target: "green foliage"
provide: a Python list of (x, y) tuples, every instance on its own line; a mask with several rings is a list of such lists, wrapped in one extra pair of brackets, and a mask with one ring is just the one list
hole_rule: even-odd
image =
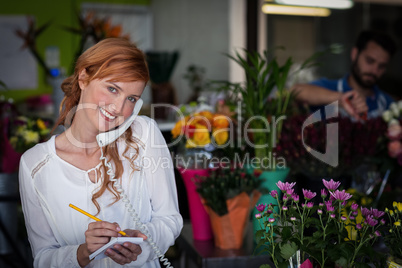
[(261, 182), (261, 180), (254, 176), (241, 171), (241, 169), (235, 169), (229, 168), (219, 168), (211, 171), (210, 175), (207, 177), (196, 177), (194, 181), (197, 188), (197, 191), (205, 201), (207, 206), (208, 206), (220, 216), (227, 214), (228, 212), (226, 201), (244, 192), (250, 195), (252, 191), (258, 188)]

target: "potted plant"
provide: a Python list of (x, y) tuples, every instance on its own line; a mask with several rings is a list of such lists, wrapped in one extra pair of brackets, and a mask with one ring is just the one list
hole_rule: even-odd
[[(300, 261), (299, 266), (302, 262), (306, 267), (313, 267), (313, 262), (321, 267), (370, 267), (367, 263), (371, 263), (378, 267), (384, 267), (384, 255), (373, 250), (373, 245), (381, 235), (380, 228), (386, 223), (383, 218), (384, 212), (377, 209), (362, 207), (355, 203), (348, 206), (347, 201), (353, 197), (344, 190), (339, 190), (340, 183), (332, 180), (322, 180), (325, 187), (318, 193), (303, 189), (303, 198), (294, 193), (295, 183), (287, 183), (278, 182), (278, 187), (283, 194), (283, 198), (279, 199), (277, 190), (273, 190), (270, 194), (278, 200), (279, 213), (274, 212), (272, 205), (261, 204), (257, 206), (259, 211), (256, 215), (262, 227), (255, 235), (258, 242), (257, 249), (268, 252), (277, 267), (287, 267), (294, 257), (299, 255)], [(319, 205), (314, 205), (313, 200), (319, 193), (322, 199)]]
[(250, 212), (256, 203), (260, 195), (257, 189), (261, 181), (255, 176), (244, 172), (239, 169), (228, 166), (212, 170), (208, 176), (196, 176), (195, 181), (197, 191), (200, 195), (209, 215), (214, 235), (214, 241), (216, 246), (223, 249), (240, 249), (243, 243), (244, 233), (250, 218)]
[(192, 223), (194, 240), (211, 240), (213, 236), (209, 218), (207, 213), (201, 202), (200, 196), (196, 193), (196, 187), (193, 180), (196, 175), (203, 176), (208, 176), (211, 168), (214, 164), (219, 164), (219, 159), (213, 157), (213, 152), (216, 148), (226, 143), (229, 136), (229, 122), (227, 117), (207, 110), (203, 110), (193, 112), (179, 119), (171, 131), (174, 142), (178, 144), (178, 154), (175, 158), (177, 162), (177, 168), (180, 173), (185, 185), (189, 204), (190, 219)]

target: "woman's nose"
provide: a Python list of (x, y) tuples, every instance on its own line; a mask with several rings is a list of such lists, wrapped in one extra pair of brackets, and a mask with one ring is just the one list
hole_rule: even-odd
[(110, 103), (110, 108), (111, 112), (115, 113), (116, 115), (120, 115), (122, 113), (124, 106), (124, 102), (125, 104), (124, 100), (116, 99), (111, 105)]

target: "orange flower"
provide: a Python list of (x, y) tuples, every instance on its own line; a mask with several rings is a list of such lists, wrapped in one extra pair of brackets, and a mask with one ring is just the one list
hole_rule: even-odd
[(229, 136), (228, 131), (227, 131), (223, 129), (217, 129), (217, 130), (213, 132), (213, 135), (214, 139), (218, 145), (223, 145), (227, 141)]
[(174, 127), (171, 131), (172, 136), (173, 138), (177, 138), (180, 135), (184, 133), (184, 128), (188, 120), (188, 116), (180, 120), (176, 123)]
[(216, 128), (228, 128), (229, 126), (229, 122), (226, 116), (219, 114), (215, 114), (217, 115), (214, 115), (212, 122), (213, 127)]
[(186, 147), (188, 148), (192, 148), (200, 146), (204, 146), (210, 143), (211, 142), (210, 137), (210, 133), (208, 130), (208, 128), (203, 125), (199, 124), (196, 124), (195, 126), (193, 138), (189, 139), (187, 139)]

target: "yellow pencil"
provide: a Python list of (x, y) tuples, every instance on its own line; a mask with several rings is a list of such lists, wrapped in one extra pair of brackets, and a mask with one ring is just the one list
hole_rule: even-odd
[[(76, 210), (93, 219), (97, 221), (101, 221), (100, 219), (96, 217), (81, 209), (71, 204), (69, 204), (70, 207)], [(127, 236), (125, 232), (121, 231), (118, 232), (124, 236)]]

